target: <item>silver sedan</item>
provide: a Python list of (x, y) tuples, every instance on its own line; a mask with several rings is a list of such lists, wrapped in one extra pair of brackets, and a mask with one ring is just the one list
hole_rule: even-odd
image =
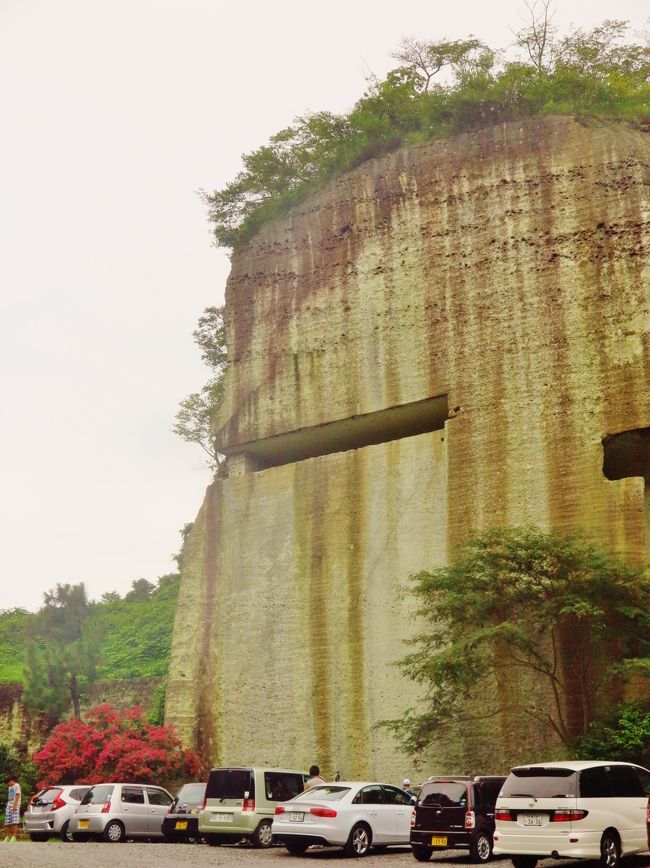
[(301, 856), (311, 844), (341, 846), (348, 856), (363, 856), (372, 847), (382, 849), (391, 845), (408, 845), (413, 801), (411, 796), (395, 786), (374, 782), (337, 782), (316, 786), (277, 806), (272, 825), (274, 840), (284, 844), (290, 853)]

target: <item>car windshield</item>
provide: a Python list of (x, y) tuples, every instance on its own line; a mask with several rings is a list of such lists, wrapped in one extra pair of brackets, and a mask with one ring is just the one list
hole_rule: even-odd
[(197, 804), (202, 803), (206, 789), (206, 785), (202, 783), (193, 783), (182, 786), (176, 797), (176, 801), (180, 803), (192, 803)]
[(103, 804), (109, 801), (114, 789), (114, 785), (97, 785), (87, 792), (81, 803), (83, 805), (94, 805)]
[(318, 801), (336, 801), (342, 799), (346, 793), (350, 793), (350, 788), (336, 785), (325, 785), (321, 786), (313, 787), (306, 791), (298, 795), (291, 800), (292, 802), (317, 800)]
[(501, 797), (556, 798), (575, 797), (577, 792), (577, 772), (572, 769), (548, 767), (521, 767), (512, 770), (501, 791)]

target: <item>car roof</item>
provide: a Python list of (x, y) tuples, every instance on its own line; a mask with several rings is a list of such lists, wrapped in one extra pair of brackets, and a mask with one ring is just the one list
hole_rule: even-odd
[(267, 766), (252, 766), (246, 765), (242, 766), (232, 765), (227, 766), (220, 766), (212, 768), (210, 773), (218, 771), (228, 771), (232, 770), (236, 771), (267, 772), (271, 772), (275, 773), (279, 772), (284, 773), (304, 775), (308, 776), (307, 772), (303, 770), (290, 769)]

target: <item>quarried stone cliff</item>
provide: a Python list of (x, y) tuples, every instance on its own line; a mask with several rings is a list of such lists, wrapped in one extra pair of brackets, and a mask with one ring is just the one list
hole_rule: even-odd
[[(411, 148), (363, 165), (263, 230), (234, 256), (225, 300), (229, 354), (226, 394), (215, 426), (218, 448), (228, 456), (228, 476), (211, 484), (186, 548), (165, 714), (210, 763), (260, 762), (303, 768), (316, 760), (328, 774), (398, 779), (410, 767), (378, 720), (398, 716), (420, 699), (417, 687), (404, 681), (394, 663), (410, 649), (403, 643), (416, 629), (406, 588), (409, 573), (448, 562), (456, 546), (472, 532), (500, 524), (582, 529), (635, 560), (646, 556), (650, 526), (644, 479), (650, 477), (645, 429), (650, 428), (650, 289), (647, 254), (650, 231), (648, 136), (622, 125), (585, 127), (566, 117), (502, 125)], [(492, 717), (439, 744), (425, 765), (430, 771), (499, 770), (509, 762), (534, 758), (553, 749), (548, 733), (532, 731), (516, 714), (508, 721)]]

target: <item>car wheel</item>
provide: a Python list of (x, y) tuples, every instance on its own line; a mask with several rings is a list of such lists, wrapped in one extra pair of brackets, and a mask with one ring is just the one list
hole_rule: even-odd
[(29, 839), (34, 842), (43, 842), (48, 840), (49, 836), (48, 834), (38, 833), (29, 833)]
[(492, 841), (490, 836), (484, 833), (480, 833), (470, 841), (470, 857), (473, 863), (483, 863), (488, 862), (492, 854)]
[(85, 833), (72, 833), (72, 840), (75, 842), (87, 842), (90, 838), (89, 834)]
[(102, 837), (105, 842), (112, 843), (119, 843), (125, 841), (125, 830), (121, 823), (117, 821), (112, 821), (108, 823), (103, 832)]
[(514, 868), (536, 868), (539, 859), (535, 856), (511, 856), (511, 860)]
[(251, 840), (253, 847), (265, 849), (271, 847), (273, 841), (272, 826), (271, 821), (263, 820), (258, 826), (252, 835)]
[(66, 821), (62, 827), (59, 834), (62, 841), (65, 842), (72, 842), (73, 840), (72, 833), (69, 826), (69, 821)]
[(309, 845), (306, 841), (296, 840), (294, 841), (289, 841), (285, 842), (285, 846), (288, 852), (292, 855), (300, 856), (305, 853)]
[(621, 864), (621, 859), (620, 844), (617, 836), (612, 833), (605, 833), (601, 841), (601, 851), (600, 864), (606, 868), (618, 868)]
[(358, 857), (366, 855), (371, 845), (371, 833), (369, 828), (366, 824), (358, 823), (353, 827), (351, 831), (344, 849), (345, 855), (351, 857)]
[(416, 861), (422, 862), (426, 862), (430, 860), (432, 853), (432, 848), (428, 847), (420, 847), (412, 846), (413, 855)]

